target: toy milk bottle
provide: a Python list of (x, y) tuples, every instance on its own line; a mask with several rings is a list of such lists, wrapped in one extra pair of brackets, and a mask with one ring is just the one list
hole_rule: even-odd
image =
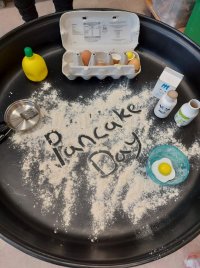
[(185, 126), (187, 125), (198, 115), (200, 106), (200, 102), (194, 98), (187, 103), (183, 104), (177, 113), (176, 113), (174, 118), (176, 123), (179, 127), (181, 126)]
[(160, 118), (166, 118), (170, 113), (176, 105), (177, 103), (177, 99), (178, 95), (177, 91), (173, 90), (170, 90), (162, 96), (155, 107), (154, 112), (155, 115)]
[(171, 90), (176, 90), (176, 89), (182, 80), (184, 76), (184, 75), (168, 67), (165, 67), (164, 71), (163, 71), (158, 80), (152, 92), (153, 96), (159, 99), (166, 93)]
[(45, 79), (48, 73), (48, 70), (46, 64), (44, 60), (40, 55), (33, 53), (32, 49), (29, 47), (25, 47), (24, 51), (25, 55), (22, 61), (22, 68), (25, 74), (28, 79), (35, 82), (39, 82)]

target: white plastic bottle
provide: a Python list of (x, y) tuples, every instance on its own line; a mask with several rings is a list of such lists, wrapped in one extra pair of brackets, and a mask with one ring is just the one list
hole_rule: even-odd
[(173, 90), (170, 90), (162, 96), (160, 100), (158, 102), (154, 109), (154, 112), (157, 117), (162, 118), (166, 118), (170, 113), (176, 105), (177, 103), (177, 99), (178, 95), (177, 91)]
[(179, 127), (181, 126), (185, 126), (187, 125), (198, 115), (200, 107), (200, 102), (194, 98), (187, 103), (183, 104), (177, 113), (176, 113), (174, 118), (176, 123)]

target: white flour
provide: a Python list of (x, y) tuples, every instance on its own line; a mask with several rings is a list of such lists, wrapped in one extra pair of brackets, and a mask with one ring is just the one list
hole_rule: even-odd
[[(115, 222), (115, 213), (125, 213), (133, 225), (141, 222), (144, 216), (173, 200), (177, 199), (181, 193), (180, 187), (161, 187), (146, 178), (145, 169), (146, 160), (150, 149), (159, 144), (174, 144), (189, 157), (199, 157), (199, 140), (193, 141), (188, 151), (175, 136), (178, 129), (173, 121), (168, 125), (163, 133), (160, 127), (155, 126), (155, 117), (150, 115), (157, 99), (151, 97), (151, 88), (144, 87), (140, 94), (136, 95), (125, 86), (121, 85), (117, 88), (96, 92), (91, 99), (85, 99), (81, 96), (75, 101), (69, 101), (61, 99), (57, 90), (48, 83), (43, 83), (42, 88), (33, 94), (32, 98), (41, 108), (42, 120), (34, 130), (24, 134), (14, 134), (11, 139), (14, 149), (23, 151), (23, 160), (21, 166), (24, 182), (31, 186), (37, 203), (39, 199), (42, 204), (42, 213), (56, 213), (55, 208), (56, 201), (61, 200), (62, 208), (59, 214), (66, 232), (70, 226), (73, 217), (78, 217), (78, 203), (80, 203), (80, 194), (83, 184), (86, 185), (84, 196), (87, 200), (90, 209), (84, 212), (91, 221), (91, 237), (98, 237), (107, 227)], [(32, 186), (37, 183), (37, 190)], [(58, 156), (53, 149), (57, 150)]]

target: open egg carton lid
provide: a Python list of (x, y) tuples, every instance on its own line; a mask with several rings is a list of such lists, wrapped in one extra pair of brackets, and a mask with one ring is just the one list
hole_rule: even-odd
[(123, 11), (82, 11), (73, 11), (64, 13), (61, 17), (60, 22), (60, 29), (63, 47), (67, 50), (78, 52), (86, 49), (92, 51), (92, 52), (104, 50), (104, 52), (122, 52), (125, 50), (134, 50), (138, 44), (139, 33), (140, 29), (140, 22), (138, 16), (134, 13)]
[[(63, 57), (63, 63), (62, 72), (69, 78), (73, 79), (79, 76), (90, 78), (92, 76), (98, 76), (98, 72), (103, 73), (102, 67), (97, 68), (95, 69), (96, 66), (91, 66), (86, 69), (87, 66), (81, 66), (83, 70), (81, 72), (81, 68), (74, 68), (71, 70), (69, 66), (71, 57), (67, 58), (66, 53), (80, 53), (81, 51), (88, 50), (93, 53), (102, 51), (106, 53), (123, 53), (127, 51), (134, 51), (138, 43), (140, 28), (140, 24), (139, 17), (134, 13), (123, 11), (101, 11), (81, 10), (79, 11), (71, 11), (63, 14), (60, 19), (60, 28), (62, 44), (66, 51)], [(120, 77), (122, 75), (133, 73), (130, 78), (132, 78), (136, 75), (133, 66), (126, 66), (127, 68), (122, 67), (123, 71), (120, 73), (119, 67), (111, 66), (106, 66), (106, 76)]]

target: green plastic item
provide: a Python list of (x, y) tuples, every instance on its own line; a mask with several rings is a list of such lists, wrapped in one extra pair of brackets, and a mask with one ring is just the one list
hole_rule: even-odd
[(29, 47), (25, 47), (24, 50), (25, 56), (30, 57), (34, 56), (33, 55), (33, 52), (31, 48)]
[(189, 38), (199, 45), (200, 45), (200, 0), (196, 0), (196, 2), (192, 11), (192, 13), (189, 19), (184, 32)]

